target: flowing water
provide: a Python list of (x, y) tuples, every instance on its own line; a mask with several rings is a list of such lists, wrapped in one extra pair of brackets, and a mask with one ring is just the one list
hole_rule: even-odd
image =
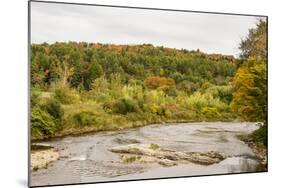
[[(138, 128), (130, 129), (119, 131), (103, 132), (79, 136), (70, 136), (63, 138), (42, 142), (40, 144), (47, 144), (52, 146), (60, 152), (60, 159), (48, 165), (47, 169), (40, 169), (31, 173), (31, 186), (42, 185), (67, 184), (77, 183), (111, 181), (139, 179), (202, 175), (263, 171), (255, 155), (249, 147), (243, 142), (237, 139), (236, 135), (241, 134), (248, 134), (259, 128), (253, 123), (225, 122), (213, 122), (211, 123), (201, 122), (199, 123), (156, 124)], [(165, 149), (169, 149), (177, 151), (204, 152), (212, 150), (222, 152), (228, 157), (219, 163), (207, 166), (189, 163), (190, 164), (181, 164), (171, 167), (164, 167), (156, 163), (122, 163), (119, 154), (113, 153), (108, 150), (113, 147), (137, 142), (150, 144), (154, 143)]]

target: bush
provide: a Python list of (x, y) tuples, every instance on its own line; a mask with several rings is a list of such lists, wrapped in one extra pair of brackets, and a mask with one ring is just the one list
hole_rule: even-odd
[(112, 112), (112, 111), (114, 108), (115, 103), (112, 101), (107, 101), (103, 103), (102, 107), (105, 112)]
[(225, 85), (223, 86), (213, 86), (209, 88), (204, 91), (206, 93), (210, 93), (214, 98), (218, 98), (223, 102), (229, 104), (232, 100), (232, 90), (231, 86)]
[(220, 114), (216, 108), (212, 107), (205, 107), (202, 109), (202, 113), (206, 119), (211, 120), (218, 120), (220, 118)]
[(46, 137), (53, 136), (58, 128), (58, 127), (55, 123), (54, 118), (47, 112), (37, 107), (35, 108), (33, 108), (31, 112), (31, 135), (33, 139), (41, 139)]
[(140, 109), (136, 101), (132, 99), (128, 98), (123, 98), (119, 99), (115, 104), (114, 107), (114, 111), (115, 113), (119, 113), (125, 115), (128, 113), (135, 112), (139, 112), (140, 110)]
[(266, 125), (262, 125), (259, 129), (255, 130), (250, 136), (253, 140), (255, 143), (264, 144), (262, 145), (267, 146), (267, 127)]
[(63, 104), (72, 104), (78, 102), (80, 99), (80, 97), (78, 93), (73, 89), (71, 89), (66, 86), (62, 86), (60, 87), (56, 87), (54, 93), (54, 98)]
[(97, 92), (92, 98), (94, 100), (101, 103), (110, 101), (111, 99), (111, 98), (108, 94), (104, 93)]
[(174, 114), (172, 114), (174, 119), (179, 120), (189, 120), (187, 121), (201, 120), (200, 117), (200, 116), (197, 112), (190, 110), (187, 110), (183, 111), (177, 111), (172, 113)]
[(31, 91), (31, 96), (30, 97), (31, 101), (30, 105), (31, 103), (31, 107), (35, 107), (39, 102), (40, 100), (39, 99), (40, 93), (35, 91)]
[(185, 91), (186, 93), (190, 95), (191, 94), (195, 92), (200, 86), (200, 84), (198, 83), (186, 80), (184, 80), (178, 84), (177, 85), (177, 89), (180, 90)]
[(186, 104), (187, 109), (192, 109), (200, 111), (202, 108), (208, 106), (209, 102), (210, 101), (206, 95), (202, 95), (201, 93), (197, 92), (192, 95), (185, 101), (185, 106)]
[(169, 96), (173, 96), (173, 97), (177, 96), (177, 90), (175, 86), (174, 86), (167, 88), (165, 91), (165, 93)]
[(160, 115), (164, 115), (165, 113), (165, 109), (161, 106), (154, 104), (150, 104), (152, 105), (147, 105), (150, 112), (154, 114)]
[(63, 108), (62, 107), (62, 106), (59, 101), (54, 99), (49, 99), (51, 100), (48, 100), (46, 104), (45, 103), (44, 107), (48, 113), (54, 117), (56, 119), (61, 120), (63, 116), (64, 112)]
[(81, 126), (90, 126), (95, 124), (96, 122), (96, 118), (94, 113), (92, 112), (86, 111), (82, 111), (84, 112), (79, 112), (73, 115), (73, 118), (76, 125)]

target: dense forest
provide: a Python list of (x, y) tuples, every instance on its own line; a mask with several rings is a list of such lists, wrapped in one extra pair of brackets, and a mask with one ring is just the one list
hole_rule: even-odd
[[(263, 122), (266, 128), (267, 100), (267, 93), (266, 64), (267, 60), (266, 37), (266, 22), (260, 20), (255, 28), (250, 30), (247, 38), (243, 39), (240, 45), (241, 53), (239, 58), (218, 54), (207, 54), (197, 50), (176, 49), (156, 46), (150, 44), (134, 45), (123, 45), (77, 42), (57, 42), (53, 44), (31, 44), (31, 131), (32, 139), (40, 139), (71, 134), (76, 134), (93, 131), (112, 130), (141, 126), (152, 123), (165, 122), (214, 121), (228, 121), (239, 120)], [(264, 142), (264, 138), (257, 137)]]

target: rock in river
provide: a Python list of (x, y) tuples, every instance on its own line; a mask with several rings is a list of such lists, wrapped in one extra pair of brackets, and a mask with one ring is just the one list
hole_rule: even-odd
[(205, 165), (209, 165), (220, 162), (225, 158), (224, 154), (215, 151), (201, 152), (193, 152), (177, 151), (165, 149), (160, 148), (157, 144), (130, 144), (129, 145), (125, 145), (114, 147), (110, 149), (111, 152), (118, 153), (122, 154), (122, 160), (128, 162), (128, 161), (132, 162), (136, 161), (143, 162), (155, 162), (160, 164), (164, 166), (171, 166), (176, 165), (179, 163), (187, 163), (189, 162), (197, 164)]

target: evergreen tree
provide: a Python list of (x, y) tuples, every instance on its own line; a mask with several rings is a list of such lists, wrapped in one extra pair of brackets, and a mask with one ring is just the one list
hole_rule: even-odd
[(84, 86), (86, 90), (90, 90), (91, 85), (95, 79), (96, 79), (102, 76), (103, 75), (103, 71), (102, 66), (95, 61), (93, 61), (89, 66), (86, 76), (84, 78)]

